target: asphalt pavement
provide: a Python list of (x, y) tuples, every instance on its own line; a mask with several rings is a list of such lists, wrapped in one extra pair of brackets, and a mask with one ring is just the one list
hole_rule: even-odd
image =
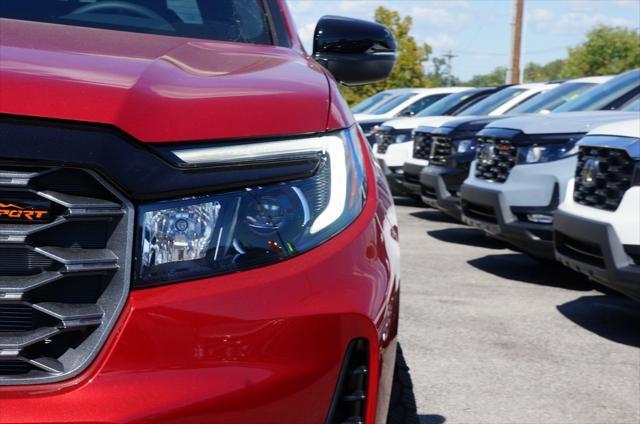
[(457, 223), (438, 211), (422, 208), (408, 201), (399, 200), (397, 208), (402, 252), (402, 278), (400, 340), (411, 372), (421, 424), (539, 424), (640, 424), (640, 304), (620, 296), (598, 292), (588, 280), (561, 267), (540, 263), (510, 249), (503, 243), (487, 238), (483, 233)]

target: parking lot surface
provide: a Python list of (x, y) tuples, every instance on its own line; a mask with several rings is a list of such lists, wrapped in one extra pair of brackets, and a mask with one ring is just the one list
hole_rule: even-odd
[(421, 424), (463, 423), (520, 424), (537, 423), (570, 424), (615, 424), (640, 423), (640, 304), (619, 296), (603, 294), (581, 276), (551, 264), (543, 264), (511, 250), (500, 242), (486, 238), (483, 233), (456, 223), (439, 212), (399, 200), (397, 208), (402, 249), (401, 342), (412, 376)]

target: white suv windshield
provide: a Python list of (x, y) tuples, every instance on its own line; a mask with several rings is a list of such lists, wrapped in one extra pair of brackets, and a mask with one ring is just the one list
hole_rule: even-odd
[(122, 0), (115, 1), (105, 0), (1, 0), (0, 5), (0, 16), (6, 18), (78, 26), (92, 27), (123, 31), (148, 33), (187, 37), (262, 44), (272, 44), (273, 42), (267, 19), (269, 12), (263, 9), (264, 2), (260, 0)]
[(381, 104), (389, 99), (396, 95), (391, 92), (385, 91), (376, 94), (366, 99), (351, 109), (353, 113), (364, 113), (369, 110)]
[(481, 101), (460, 113), (459, 116), (487, 115), (510, 100), (527, 90), (526, 88), (511, 87), (503, 89)]
[(566, 103), (555, 110), (554, 112), (564, 112), (600, 110), (607, 107), (610, 103), (640, 87), (640, 70), (635, 70), (620, 75), (612, 79), (589, 90), (574, 100)]
[(391, 111), (395, 108), (404, 103), (416, 95), (415, 93), (410, 93), (408, 94), (400, 95), (392, 98), (381, 104), (381, 105), (374, 108), (370, 111), (367, 112), (370, 114), (377, 115), (384, 114)]
[(555, 88), (534, 98), (530, 101), (526, 102), (510, 111), (509, 113), (531, 113), (548, 112), (552, 111), (563, 104), (576, 98), (583, 92), (596, 85), (595, 83), (579, 82), (566, 82)]

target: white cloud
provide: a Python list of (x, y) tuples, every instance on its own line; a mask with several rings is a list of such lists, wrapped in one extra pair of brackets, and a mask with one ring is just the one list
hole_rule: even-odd
[(526, 19), (531, 28), (537, 31), (570, 34), (583, 33), (593, 27), (599, 25), (633, 27), (635, 23), (623, 17), (609, 16), (599, 13), (592, 13), (577, 11), (571, 11), (564, 13), (557, 14), (547, 9), (541, 8), (535, 8), (527, 12)]
[(636, 0), (616, 0), (612, 3), (616, 6), (623, 9), (634, 9), (639, 10), (640, 8), (640, 3)]
[(301, 26), (298, 26), (298, 33), (301, 40), (304, 46), (308, 48), (309, 50), (313, 43), (313, 37), (315, 29), (316, 23), (307, 23)]
[(432, 35), (426, 37), (425, 40), (435, 51), (439, 51), (452, 49), (460, 45), (459, 41), (447, 33), (440, 33)]
[(430, 3), (426, 3), (421, 6), (414, 6), (410, 11), (409, 15), (413, 17), (414, 26), (419, 29), (427, 30), (434, 27), (439, 28), (458, 29), (467, 24), (470, 16), (466, 10), (456, 10), (449, 7), (435, 7)]

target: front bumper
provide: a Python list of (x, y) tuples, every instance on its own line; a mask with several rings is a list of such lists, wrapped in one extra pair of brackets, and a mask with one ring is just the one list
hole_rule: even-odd
[[(43, 385), (0, 386), (0, 423), (178, 422), (183, 423), (324, 423), (327, 418), (346, 350), (352, 340), (363, 337), (369, 344), (369, 386), (366, 403), (368, 424), (385, 418), (393, 373), (398, 314), (399, 274), (399, 250), (394, 210), (381, 175), (371, 166), (367, 166), (368, 200), (362, 213), (349, 227), (322, 245), (297, 257), (266, 267), (204, 279), (132, 291), (106, 343), (88, 368), (72, 379)], [(9, 147), (33, 161), (38, 154), (63, 162), (54, 156), (78, 155), (86, 161), (82, 147), (69, 148), (72, 137), (46, 137), (48, 129), (30, 140), (32, 146), (54, 141), (59, 149), (35, 149), (29, 154), (29, 143), (14, 141)], [(96, 148), (85, 140), (84, 150), (94, 148), (92, 158), (97, 162), (112, 156), (121, 163), (124, 155), (117, 155), (117, 140), (108, 148)], [(12, 151), (5, 146), (3, 154), (12, 157)], [(171, 183), (178, 184), (186, 180), (172, 179)], [(133, 184), (143, 185), (132, 175)], [(139, 172), (150, 172), (141, 166)]]
[(605, 222), (593, 220), (572, 214), (559, 209), (554, 216), (554, 239), (557, 259), (566, 266), (584, 274), (596, 281), (630, 297), (640, 301), (640, 264), (635, 264), (633, 260), (626, 252), (612, 225)]
[(377, 391), (389, 391), (390, 381), (381, 381), (380, 376), (393, 364), (384, 361), (396, 338), (397, 313), (388, 296), (397, 296), (397, 282), (389, 281), (389, 248), (375, 225), (349, 229), (351, 236), (336, 238), (316, 250), (277, 265), (236, 274), (132, 292), (127, 305), (108, 343), (91, 367), (77, 378), (57, 384), (37, 386), (0, 387), (0, 422), (22, 423), (45, 422), (170, 422), (193, 423), (214, 422), (227, 423), (323, 423), (327, 416), (345, 351), (353, 338), (367, 338), (370, 348), (368, 416), (374, 417)]
[(383, 171), (385, 177), (389, 185), (392, 194), (396, 196), (401, 196), (407, 194), (403, 184), (403, 176), (402, 172), (397, 171), (402, 171), (402, 167), (389, 167), (384, 159), (380, 158), (379, 157), (378, 162)]
[(412, 196), (420, 197), (421, 193), (420, 178), (420, 174), (423, 168), (428, 165), (428, 161), (419, 160), (415, 160), (410, 162), (405, 162), (403, 166), (403, 186), (406, 192)]
[(467, 224), (482, 230), (493, 236), (504, 240), (533, 256), (545, 259), (555, 259), (552, 238), (552, 225), (530, 223), (520, 221), (508, 205), (504, 197), (504, 193), (499, 190), (485, 188), (464, 184), (461, 189), (462, 207), (462, 220)]
[(438, 209), (444, 212), (458, 220), (461, 220), (461, 204), (459, 194), (461, 185), (468, 176), (468, 170), (457, 168), (428, 166), (423, 168), (420, 175), (421, 197), (424, 203), (430, 206)]

